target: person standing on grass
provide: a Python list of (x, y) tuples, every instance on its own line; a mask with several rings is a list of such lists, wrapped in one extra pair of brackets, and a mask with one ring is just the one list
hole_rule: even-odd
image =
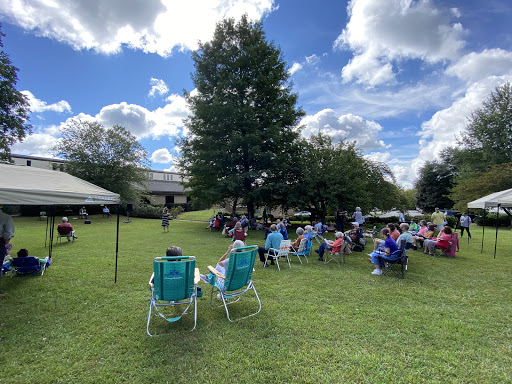
[(469, 227), (472, 221), (467, 212), (464, 212), (460, 219), (461, 234), (461, 238), (462, 236), (463, 238), (464, 230), (466, 230), (469, 237), (469, 239), (471, 239), (471, 235), (469, 229)]
[(169, 232), (169, 212), (167, 207), (164, 207), (162, 213), (162, 221), (161, 225), (163, 228), (164, 232)]
[[(3, 264), (4, 259), (7, 253), (7, 247), (10, 243), (10, 241), (14, 236), (14, 223), (12, 217), (1, 210), (2, 207), (0, 205), (0, 284), (1, 282), (1, 268)], [(2, 292), (0, 289), (0, 295)]]
[(438, 207), (436, 207), (434, 212), (431, 217), (431, 219), (432, 223), (436, 226), (438, 231), (442, 231), (444, 224), (445, 226), (446, 219), (446, 215), (442, 212), (440, 211)]

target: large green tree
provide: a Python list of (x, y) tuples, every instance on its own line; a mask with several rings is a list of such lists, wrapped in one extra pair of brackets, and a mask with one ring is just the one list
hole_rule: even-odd
[(32, 126), (27, 123), (30, 112), (28, 98), (16, 89), (18, 78), (17, 76), (18, 68), (13, 66), (6, 52), (4, 52), (2, 38), (5, 36), (0, 29), (0, 160), (10, 160), (10, 156), (11, 152), (10, 148), (14, 143), (23, 141), (27, 134), (31, 133)]
[(68, 161), (65, 166), (67, 172), (106, 189), (119, 194), (124, 202), (132, 202), (146, 190), (145, 183), (147, 179), (147, 168), (149, 164), (146, 151), (132, 134), (122, 126), (115, 125), (110, 128), (106, 128), (98, 122), (84, 121), (74, 119), (61, 129), (62, 138), (54, 148), (55, 153)]
[(489, 166), (495, 164), (508, 163), (512, 163), (512, 87), (510, 83), (506, 82), (494, 90), (483, 104), (483, 106), (472, 113), (469, 123), (465, 130), (460, 137), (460, 141), (467, 150), (475, 152), (479, 155), (472, 158), (477, 159), (479, 163)]
[(188, 180), (186, 186), (190, 188), (190, 196), (209, 204), (221, 202), (228, 199), (246, 204), (250, 215), (254, 213), (255, 207), (279, 198), (276, 194), (287, 195), (290, 183), (297, 179), (298, 168), (296, 158), (298, 151), (294, 149), (300, 133), (295, 128), (304, 112), (296, 106), (298, 96), (291, 91), (288, 69), (279, 48), (267, 40), (261, 24), (250, 22), (245, 15), (237, 24), (233, 19), (224, 20), (217, 25), (212, 41), (200, 45), (198, 51), (193, 53), (195, 72), (191, 77), (198, 93), (184, 93), (192, 113), (184, 124), (191, 132), (182, 142), (182, 155), (180, 166)]
[(453, 202), (449, 197), (450, 192), (453, 185), (453, 171), (451, 167), (445, 163), (433, 161), (431, 162), (426, 162), (424, 166), (420, 169), (420, 174), (415, 183), (415, 187), (417, 191), (416, 200), (416, 205), (428, 212), (432, 212), (436, 206), (442, 209), (448, 208), (452, 208)]
[(389, 168), (384, 164), (365, 159), (355, 147), (355, 143), (343, 141), (332, 143), (332, 139), (327, 135), (319, 134), (310, 137), (304, 145), (302, 168), (302, 178), (299, 183), (300, 188), (295, 188), (295, 195), (290, 199), (297, 205), (306, 209), (314, 207), (316, 215), (324, 220), (327, 213), (334, 214), (340, 207), (351, 212), (358, 206), (365, 212), (375, 207), (386, 209), (395, 204), (398, 194), (398, 188), (386, 178), (393, 180), (393, 176)]

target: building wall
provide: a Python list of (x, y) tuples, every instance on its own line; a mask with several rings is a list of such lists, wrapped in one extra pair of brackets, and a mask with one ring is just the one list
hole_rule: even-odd
[[(147, 186), (152, 196), (154, 201), (160, 204), (167, 204), (166, 200), (173, 200), (173, 204), (187, 204), (187, 198), (184, 194), (184, 187), (180, 184), (184, 179), (178, 173), (152, 170), (148, 172), (148, 181)], [(32, 156), (12, 154), (11, 157), (16, 165), (29, 166), (45, 169), (60, 171), (64, 171), (65, 160), (54, 158), (47, 158)]]

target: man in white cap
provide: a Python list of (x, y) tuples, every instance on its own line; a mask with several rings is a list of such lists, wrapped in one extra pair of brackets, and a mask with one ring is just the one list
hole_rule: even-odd
[(63, 216), (62, 221), (58, 226), (57, 229), (59, 234), (63, 237), (67, 237), (68, 241), (71, 241), (71, 238), (75, 239), (77, 238), (75, 235), (75, 231), (72, 225), (68, 222), (68, 218)]
[[(11, 216), (1, 211), (1, 205), (0, 207), (0, 282), (1, 280), (1, 272), (3, 264), (4, 258), (7, 252), (6, 248), (10, 242), (10, 240), (14, 235), (14, 224), (13, 220)], [(0, 294), (2, 293), (0, 290)]]

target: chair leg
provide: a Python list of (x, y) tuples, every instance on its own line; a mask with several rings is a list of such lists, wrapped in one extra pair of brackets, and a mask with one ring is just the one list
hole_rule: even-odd
[(275, 258), (278, 268), (279, 272), (280, 270), (279, 261), (279, 257), (277, 257)]

